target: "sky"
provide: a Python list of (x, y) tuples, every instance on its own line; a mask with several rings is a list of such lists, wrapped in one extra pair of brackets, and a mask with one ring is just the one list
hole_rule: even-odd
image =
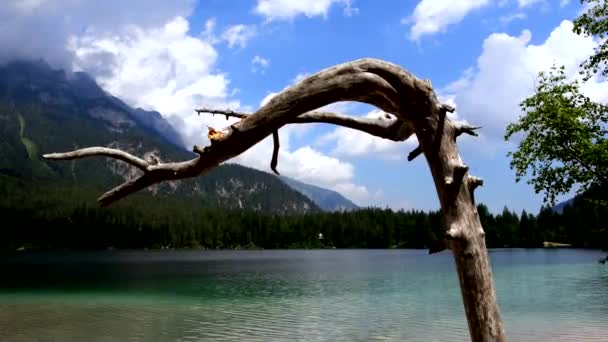
[[(207, 126), (222, 128), (232, 123), (223, 118), (196, 114), (193, 109), (202, 107), (254, 111), (279, 92), (307, 76), (333, 65), (365, 57), (379, 58), (398, 64), (421, 79), (430, 79), (439, 98), (456, 107), (455, 118), (482, 127), (479, 138), (465, 137), (459, 140), (460, 152), (471, 174), (484, 179), (484, 185), (476, 191), (476, 200), (487, 205), (492, 212), (499, 212), (506, 206), (512, 210), (537, 213), (544, 197), (523, 180), (517, 184), (506, 153), (517, 148), (517, 141), (504, 142), (505, 127), (521, 114), (518, 103), (533, 93), (536, 75), (554, 63), (565, 65), (569, 77), (576, 78), (578, 65), (590, 55), (598, 41), (572, 33), (572, 21), (582, 9), (579, 0), (381, 0), (136, 0), (129, 1), (41, 0), (8, 0), (0, 9), (0, 63), (17, 58), (42, 58), (55, 67), (90, 73), (105, 90), (134, 106), (158, 111), (180, 132), (189, 150), (193, 144), (207, 145)], [(282, 175), (338, 191), (358, 205), (406, 209), (437, 210), (439, 202), (426, 160), (420, 157), (409, 163), (405, 157), (416, 145), (412, 140), (397, 143), (343, 128), (322, 124), (286, 126), (280, 130), (281, 144), (278, 168)], [(272, 141), (269, 137), (231, 161), (270, 172)], [(350, 115), (375, 117), (383, 114), (374, 107), (354, 102), (341, 102), (330, 106), (329, 110)], [(608, 88), (602, 80), (592, 79), (582, 87), (593, 100), (605, 102)]]

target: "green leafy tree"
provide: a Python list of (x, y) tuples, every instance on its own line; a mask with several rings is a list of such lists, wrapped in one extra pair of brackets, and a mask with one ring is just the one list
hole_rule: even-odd
[[(578, 186), (580, 194), (598, 193), (597, 189), (608, 189), (608, 108), (605, 104), (594, 102), (580, 92), (580, 82), (567, 80), (563, 66), (553, 66), (550, 71), (539, 73), (539, 83), (534, 94), (519, 104), (524, 112), (517, 122), (508, 125), (504, 140), (508, 140), (519, 133), (524, 135), (517, 150), (508, 154), (512, 157), (511, 166), (516, 172), (517, 182), (530, 171), (531, 177), (528, 182), (534, 186), (536, 192), (544, 192), (546, 204), (554, 205), (557, 196), (569, 192), (573, 187)], [(596, 37), (599, 42), (593, 53), (580, 66), (584, 82), (595, 76), (608, 77), (608, 3), (604, 0), (580, 0), (585, 10), (574, 20), (573, 33)], [(591, 196), (592, 204), (597, 207), (608, 209), (605, 191), (599, 191), (600, 195)], [(606, 234), (606, 227), (600, 227), (597, 231)], [(606, 240), (605, 234), (601, 239)]]
[(507, 153), (511, 158), (511, 166), (516, 172), (516, 182), (531, 173), (528, 184), (533, 185), (536, 192), (543, 192), (545, 203), (555, 205), (557, 195), (566, 194), (576, 186), (583, 192), (593, 186), (608, 186), (608, 106), (593, 101), (581, 93), (579, 82), (567, 80), (563, 66), (553, 66), (549, 72), (540, 72), (536, 92), (519, 104), (523, 112), (518, 121), (508, 125), (505, 136), (506, 141), (521, 133), (523, 134), (516, 151)]
[(586, 10), (573, 21), (574, 25), (573, 30), (576, 34), (580, 34), (598, 37), (601, 42), (592, 55), (581, 64), (582, 70), (581, 74), (585, 75), (585, 80), (589, 79), (594, 75), (599, 74), (603, 76), (608, 76), (608, 40), (605, 39), (608, 37), (608, 3), (604, 0), (581, 0), (581, 4), (585, 6)]

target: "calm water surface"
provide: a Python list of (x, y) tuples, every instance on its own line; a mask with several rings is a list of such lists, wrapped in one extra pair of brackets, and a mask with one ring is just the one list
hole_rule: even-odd
[[(280, 251), (132, 251), (68, 254), (23, 254), (19, 256), (1, 256), (2, 278), (0, 285), (0, 341), (345, 341), (469, 341), (467, 325), (452, 257), (448, 252), (430, 256), (424, 250), (291, 250)], [(501, 310), (510, 341), (608, 341), (608, 266), (596, 263), (603, 254), (598, 251), (563, 249), (509, 249), (490, 251)]]

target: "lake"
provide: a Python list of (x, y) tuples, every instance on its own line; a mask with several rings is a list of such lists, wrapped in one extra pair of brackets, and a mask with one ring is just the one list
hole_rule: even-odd
[[(468, 341), (469, 335), (453, 259), (449, 251), (429, 256), (425, 250), (277, 250), (273, 251), (115, 251), (88, 253), (27, 253), (0, 257), (3, 276), (0, 285), (0, 341), (329, 341)], [(608, 266), (596, 262), (604, 254), (599, 251), (571, 249), (498, 249), (490, 251), (500, 308), (510, 341), (608, 341)]]

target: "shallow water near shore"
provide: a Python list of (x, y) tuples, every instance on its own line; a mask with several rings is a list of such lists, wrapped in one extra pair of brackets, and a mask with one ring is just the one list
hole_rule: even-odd
[[(452, 256), (447, 252), (429, 256), (425, 250), (276, 250), (272, 251), (115, 251), (88, 253), (29, 253), (0, 257), (3, 275), (0, 285), (0, 341), (252, 341), (469, 341), (467, 324)], [(510, 341), (606, 341), (608, 334), (608, 266), (596, 262), (603, 254), (599, 251), (571, 249), (499, 249), (490, 251), (500, 308)]]

